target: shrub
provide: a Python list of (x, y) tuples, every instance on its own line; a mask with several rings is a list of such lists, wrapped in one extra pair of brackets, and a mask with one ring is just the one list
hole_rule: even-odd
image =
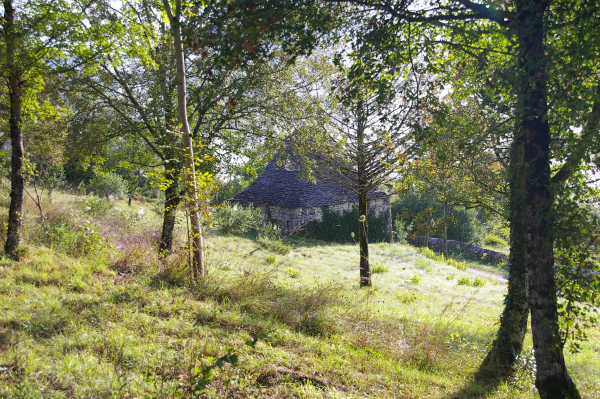
[[(392, 216), (394, 220), (401, 219), (409, 231), (412, 230), (411, 235), (415, 233), (413, 224), (418, 215), (431, 207), (433, 211), (432, 217), (437, 220), (442, 218), (443, 206), (439, 201), (430, 201), (425, 197), (417, 193), (409, 192), (396, 201), (392, 205)], [(477, 243), (481, 241), (480, 232), (480, 228), (476, 219), (476, 211), (457, 207), (447, 206), (447, 217), (454, 222), (447, 229), (448, 240), (453, 240), (470, 243)]]
[(417, 251), (425, 256), (430, 259), (440, 261), (444, 261), (444, 259), (443, 255), (439, 255), (435, 253), (435, 252), (428, 248), (422, 247), (418, 247)]
[(409, 292), (405, 291), (401, 291), (396, 294), (396, 298), (402, 303), (404, 304), (408, 304), (416, 301), (419, 297), (420, 296), (416, 293)]
[(94, 215), (105, 215), (112, 207), (112, 203), (105, 198), (101, 198), (87, 197), (79, 205), (80, 209), (89, 214)]
[(101, 236), (93, 225), (88, 221), (84, 224), (79, 224), (69, 219), (63, 214), (59, 214), (57, 218), (46, 220), (43, 224), (43, 234), (37, 238), (39, 243), (71, 256), (82, 257), (98, 251), (105, 247)]
[(394, 222), (393, 236), (395, 241), (401, 243), (405, 244), (407, 243), (406, 239), (408, 235), (407, 223), (402, 219), (401, 215), (396, 215)]
[(459, 285), (463, 285), (476, 287), (480, 287), (485, 285), (486, 284), (486, 280), (479, 277), (471, 278), (466, 277), (462, 277), (457, 280), (457, 284)]
[(237, 234), (241, 234), (253, 229), (258, 228), (262, 223), (262, 216), (259, 208), (251, 207), (233, 207), (227, 203), (219, 208), (213, 213), (213, 224), (220, 230), (228, 234), (232, 233)]
[(292, 278), (296, 278), (300, 276), (300, 271), (296, 269), (292, 268), (289, 268), (285, 270), (285, 272), (288, 276), (288, 277)]
[(97, 196), (102, 196), (109, 197), (107, 196), (112, 195), (116, 198), (123, 196), (127, 190), (127, 186), (125, 182), (121, 176), (113, 172), (110, 172), (102, 175), (100, 174), (95, 174), (93, 178), (90, 181), (89, 185), (90, 189), (94, 191)]
[(446, 259), (446, 263), (457, 268), (458, 269), (463, 271), (467, 269), (467, 265), (466, 262), (462, 261), (462, 262), (457, 261), (451, 258)]
[(277, 256), (275, 255), (267, 255), (265, 258), (266, 263), (269, 264), (276, 264), (278, 260)]
[(283, 242), (281, 239), (272, 239), (267, 237), (263, 237), (259, 236), (257, 239), (257, 243), (262, 247), (278, 254), (283, 255), (288, 255), (291, 251), (291, 247)]
[[(324, 207), (322, 221), (314, 220), (308, 223), (304, 227), (304, 232), (307, 237), (327, 241), (339, 242), (340, 243), (352, 242), (358, 239), (358, 229), (359, 225), (358, 218), (358, 208), (354, 207), (351, 211), (339, 213)], [(388, 226), (389, 214), (384, 212), (376, 217), (373, 209), (368, 213), (369, 239), (369, 243), (382, 242), (387, 242), (390, 238), (388, 231)]]
[(371, 268), (371, 272), (374, 274), (380, 273), (384, 273), (389, 272), (390, 268), (382, 264), (377, 264)]
[(421, 278), (419, 276), (415, 274), (412, 278), (408, 279), (408, 281), (414, 284), (419, 284), (421, 280)]
[(484, 244), (489, 246), (496, 247), (503, 247), (508, 246), (508, 243), (502, 238), (498, 236), (490, 234), (489, 234), (485, 236), (484, 240)]
[(281, 231), (276, 224), (266, 223), (261, 225), (257, 230), (257, 242), (260, 246), (264, 248), (272, 251), (281, 255), (288, 255), (291, 251), (291, 247), (283, 242), (281, 235)]

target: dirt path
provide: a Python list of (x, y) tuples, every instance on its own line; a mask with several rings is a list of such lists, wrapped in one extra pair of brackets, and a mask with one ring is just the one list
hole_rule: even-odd
[(491, 278), (500, 283), (505, 284), (508, 282), (507, 277), (505, 275), (493, 272), (483, 270), (474, 268), (467, 268), (467, 272), (474, 274), (480, 277), (487, 278)]

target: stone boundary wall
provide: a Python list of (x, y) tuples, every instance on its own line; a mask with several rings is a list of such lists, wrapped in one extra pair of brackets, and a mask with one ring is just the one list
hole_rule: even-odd
[[(448, 250), (454, 249), (470, 255), (474, 258), (480, 260), (485, 256), (487, 260), (495, 264), (503, 262), (508, 263), (508, 256), (502, 253), (496, 251), (485, 249), (475, 245), (452, 240), (448, 240)], [(442, 252), (443, 239), (439, 238), (429, 238), (429, 249), (438, 252)], [(417, 237), (407, 237), (407, 242), (413, 246), (424, 247), (425, 236), (419, 236)]]

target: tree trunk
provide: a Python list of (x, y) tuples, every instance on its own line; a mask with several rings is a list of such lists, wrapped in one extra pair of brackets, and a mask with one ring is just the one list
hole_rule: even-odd
[(22, 127), (22, 77), (18, 65), (16, 52), (15, 11), (12, 0), (4, 0), (4, 31), (9, 72), (8, 86), (10, 98), (10, 111), (9, 126), (12, 152), (11, 161), (11, 187), (7, 234), (7, 239), (5, 245), (5, 255), (16, 260), (20, 259), (18, 250), (21, 243), (21, 236), (23, 224), (22, 215), (24, 196), (23, 160), (24, 154)]
[(529, 273), (529, 300), (536, 367), (536, 386), (542, 399), (565, 398), (581, 398), (568, 373), (564, 360), (559, 330), (555, 279), (554, 274), (553, 231), (551, 216), (553, 197), (550, 184), (550, 129), (548, 123), (548, 114), (544, 41), (545, 37), (544, 16), (549, 3), (542, 0), (517, 0), (515, 27), (517, 31), (520, 89), (517, 99), (519, 129), (523, 132), (526, 173), (527, 196), (526, 200), (527, 264)]
[(187, 116), (186, 93), (186, 78), (185, 63), (180, 20), (181, 10), (181, 0), (176, 0), (176, 7), (175, 14), (173, 14), (168, 0), (163, 0), (163, 4), (169, 18), (174, 37), (174, 44), (176, 56), (177, 80), (178, 116), (179, 124), (181, 129), (183, 145), (185, 151), (184, 158), (184, 170), (187, 185), (186, 189), (188, 197), (188, 208), (190, 216), (191, 232), (191, 237), (189, 238), (192, 242), (193, 262), (192, 271), (195, 278), (204, 277), (205, 273), (202, 230), (200, 223), (194, 160), (193, 143)]
[(522, 353), (524, 339), (527, 329), (527, 323), (529, 314), (528, 297), (528, 284), (526, 252), (526, 195), (524, 151), (522, 134), (517, 132), (511, 146), (509, 174), (510, 195), (509, 200), (510, 246), (508, 285), (508, 291), (504, 301), (505, 306), (500, 319), (500, 326), (496, 338), (490, 351), (479, 368), (478, 375), (484, 377), (490, 377), (498, 379), (505, 379), (513, 373), (518, 356)]
[(181, 196), (179, 192), (179, 187), (178, 180), (179, 172), (170, 171), (170, 172), (165, 173), (165, 177), (170, 183), (165, 191), (165, 199), (162, 230), (161, 235), (161, 240), (159, 246), (159, 254), (172, 251), (173, 247), (173, 235), (176, 219), (176, 210), (181, 200)]
[(360, 259), (360, 286), (363, 287), (372, 285), (371, 280), (371, 271), (369, 262), (368, 239), (368, 228), (367, 211), (368, 207), (367, 200), (367, 193), (359, 193), (359, 202), (358, 206), (359, 214), (359, 237)]
[(143, 170), (139, 170), (141, 171), (138, 171), (138, 178), (137, 176), (136, 182), (133, 189), (130, 194), (128, 200), (128, 206), (131, 206), (131, 203), (136, 190), (138, 187), (141, 180), (141, 178), (143, 174)]
[(446, 213), (446, 209), (447, 203), (446, 201), (444, 202), (443, 211), (444, 226), (443, 239), (443, 245), (442, 249), (443, 255), (445, 259), (448, 259), (448, 247), (447, 232)]

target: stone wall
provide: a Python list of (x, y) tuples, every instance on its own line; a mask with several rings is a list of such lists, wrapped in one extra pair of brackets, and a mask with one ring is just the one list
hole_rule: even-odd
[[(273, 205), (261, 203), (247, 203), (239, 202), (240, 206), (255, 206), (259, 208), (265, 222), (271, 222), (276, 223), (285, 231), (293, 230), (311, 221), (315, 220), (322, 221), (324, 207), (292, 208), (277, 205)], [(388, 230), (391, 234), (392, 227), (390, 201), (386, 198), (369, 201), (368, 210), (374, 209), (376, 216), (384, 212), (389, 214)], [(358, 207), (356, 203), (345, 203), (327, 206), (329, 210), (339, 213), (351, 211), (354, 207)]]

